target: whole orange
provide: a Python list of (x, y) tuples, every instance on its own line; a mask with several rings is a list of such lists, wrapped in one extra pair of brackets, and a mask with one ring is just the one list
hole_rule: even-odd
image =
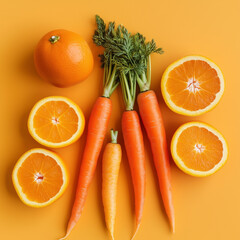
[(80, 82), (84, 80), (89, 76), (93, 69), (93, 56), (88, 44), (79, 34), (67, 30), (59, 29), (50, 32), (41, 38), (35, 50), (34, 57), (34, 61), (36, 69), (40, 76), (54, 85), (60, 87), (67, 87), (75, 84)]

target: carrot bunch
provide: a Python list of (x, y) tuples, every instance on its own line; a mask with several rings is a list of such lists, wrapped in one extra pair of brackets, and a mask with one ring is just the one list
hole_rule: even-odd
[[(150, 42), (146, 42), (145, 37), (138, 33), (132, 36), (133, 40), (131, 42), (131, 51), (126, 50), (126, 54), (128, 58), (128, 68), (133, 72), (140, 89), (140, 92), (137, 97), (140, 115), (144, 126), (146, 130), (148, 138), (150, 142), (155, 167), (157, 172), (159, 184), (164, 206), (173, 232), (175, 231), (175, 224), (174, 211), (172, 199), (171, 185), (170, 174), (169, 153), (168, 153), (166, 136), (163, 119), (161, 113), (158, 101), (154, 91), (150, 90), (151, 80), (151, 62), (150, 53), (163, 53), (162, 48), (157, 48), (154, 39)], [(120, 60), (116, 65), (124, 69), (125, 65)]]
[(168, 154), (166, 137), (164, 125), (159, 105), (154, 91), (150, 90), (151, 76), (151, 61), (150, 56), (153, 52), (161, 54), (163, 52), (161, 48), (157, 48), (154, 40), (147, 43), (145, 37), (139, 33), (135, 34), (130, 34), (126, 28), (121, 25), (115, 28), (115, 22), (110, 22), (107, 30), (104, 21), (97, 16), (98, 32), (101, 32), (101, 37), (104, 36), (101, 41), (100, 45), (104, 47), (106, 52), (110, 52), (113, 56), (113, 62), (117, 67), (121, 84), (126, 107), (126, 111), (123, 113), (122, 122), (122, 128), (125, 145), (131, 171), (135, 195), (135, 205), (137, 221), (137, 228), (139, 227), (143, 209), (145, 186), (144, 148), (143, 143), (141, 129), (137, 112), (133, 111), (136, 91), (136, 81), (140, 89), (137, 99), (140, 115), (148, 136), (151, 146), (155, 167), (158, 175), (159, 185), (165, 209), (173, 232), (175, 227), (174, 212), (172, 199), (170, 173), (169, 154)]
[(128, 64), (127, 53), (125, 50), (131, 47), (131, 35), (122, 25), (115, 29), (115, 22), (110, 22), (107, 30), (105, 24), (101, 18), (97, 16), (96, 19), (98, 28), (94, 36), (95, 43), (99, 44), (105, 48), (105, 53), (111, 53), (113, 57), (113, 61), (119, 72), (118, 76), (120, 80), (125, 104), (125, 110), (122, 116), (122, 129), (124, 141), (132, 177), (135, 199), (136, 228), (134, 236), (139, 228), (142, 218), (145, 195), (145, 155), (142, 131), (138, 114), (134, 109), (134, 105), (136, 96), (136, 77), (134, 76), (134, 72), (126, 68), (124, 64)]
[[(170, 168), (165, 131), (159, 105), (154, 91), (150, 90), (151, 76), (151, 63), (150, 54), (155, 53), (162, 53), (162, 49), (156, 47), (155, 41), (146, 42), (145, 38), (140, 34), (131, 34), (124, 26), (120, 25), (116, 28), (114, 22), (110, 22), (107, 26), (99, 16), (96, 16), (97, 29), (94, 34), (93, 40), (95, 44), (104, 48), (104, 53), (100, 55), (104, 71), (104, 86), (103, 95), (96, 100), (89, 119), (86, 145), (84, 151), (80, 170), (78, 183), (75, 200), (73, 207), (66, 234), (64, 238), (68, 236), (79, 219), (81, 215), (89, 187), (92, 180), (107, 129), (112, 107), (110, 97), (120, 81), (125, 105), (125, 110), (122, 116), (122, 128), (123, 136), (131, 173), (134, 191), (135, 201), (136, 229), (134, 233), (133, 238), (136, 234), (141, 222), (144, 204), (146, 183), (145, 176), (145, 155), (143, 137), (138, 113), (134, 109), (136, 94), (136, 85), (138, 84), (140, 91), (137, 97), (140, 115), (151, 145), (155, 167), (158, 175), (160, 189), (165, 209), (173, 231), (175, 227), (174, 212), (172, 200), (170, 173)], [(106, 224), (112, 238), (114, 234), (114, 224), (116, 212), (116, 187), (121, 156), (119, 148), (116, 144), (115, 135), (112, 131), (112, 144), (108, 144), (105, 150), (103, 158), (103, 181), (102, 190)]]

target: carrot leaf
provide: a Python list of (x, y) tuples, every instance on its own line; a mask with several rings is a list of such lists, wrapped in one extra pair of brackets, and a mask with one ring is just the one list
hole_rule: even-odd
[[(111, 80), (115, 82), (110, 76), (114, 75), (114, 78), (119, 78), (121, 83), (123, 93), (126, 106), (126, 109), (132, 109), (135, 101), (136, 81), (138, 84), (141, 92), (149, 90), (151, 82), (151, 67), (150, 54), (155, 53), (161, 54), (163, 53), (162, 49), (156, 46), (156, 42), (152, 39), (151, 41), (147, 42), (145, 37), (141, 33), (132, 34), (122, 25), (115, 26), (115, 22), (109, 22), (108, 27), (101, 18), (97, 14), (96, 18), (97, 28), (94, 33), (93, 40), (95, 44), (104, 48), (104, 53), (100, 55), (102, 63), (106, 71), (104, 76), (108, 76), (107, 81)], [(109, 89), (114, 90), (118, 83), (109, 86)], [(112, 91), (106, 90), (108, 92)]]

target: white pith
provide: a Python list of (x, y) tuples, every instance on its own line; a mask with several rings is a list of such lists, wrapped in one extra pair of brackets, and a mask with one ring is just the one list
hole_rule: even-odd
[(187, 87), (186, 89), (190, 92), (195, 93), (200, 90), (200, 86), (198, 81), (194, 78), (190, 78), (187, 83)]
[(52, 124), (55, 125), (59, 124), (59, 119), (55, 117), (52, 117)]
[(197, 153), (201, 153), (204, 152), (205, 148), (205, 146), (201, 144), (197, 143), (196, 145), (195, 143), (194, 149)]
[(34, 174), (34, 182), (38, 183), (39, 185), (42, 181), (43, 183), (44, 177), (44, 175), (42, 173), (38, 172)]

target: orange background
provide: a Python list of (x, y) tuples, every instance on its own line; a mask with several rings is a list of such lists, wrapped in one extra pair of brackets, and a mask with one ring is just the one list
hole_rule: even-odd
[[(240, 82), (239, 74), (240, 36), (239, 26), (240, 20), (240, 4), (238, 0), (203, 0), (199, 1), (187, 0), (178, 1), (168, 0), (131, 1), (127, 0), (115, 1), (104, 0), (100, 1), (58, 0), (45, 1), (14, 0), (1, 2), (0, 14), (1, 30), (0, 45), (1, 91), (0, 96), (1, 110), (0, 139), (1, 143), (0, 178), (0, 238), (6, 240), (47, 240), (56, 239), (64, 235), (74, 197), (77, 176), (86, 134), (86, 130), (80, 141), (70, 146), (56, 151), (63, 157), (70, 173), (70, 184), (64, 195), (52, 205), (41, 209), (36, 209), (25, 206), (17, 197), (11, 181), (11, 172), (18, 158), (28, 149), (41, 146), (32, 139), (27, 130), (27, 117), (34, 103), (44, 97), (52, 95), (61, 95), (69, 97), (79, 104), (88, 119), (91, 108), (97, 96), (101, 95), (103, 71), (100, 67), (98, 56), (100, 49), (93, 45), (91, 38), (95, 28), (94, 15), (99, 14), (106, 21), (114, 20), (124, 25), (132, 32), (140, 31), (149, 39), (153, 38), (166, 52), (162, 55), (152, 55), (152, 87), (157, 93), (164, 118), (169, 143), (175, 130), (183, 123), (193, 120), (201, 120), (214, 126), (227, 138), (230, 152), (228, 162), (218, 173), (206, 178), (195, 178), (182, 173), (172, 162), (172, 181), (174, 202), (176, 217), (176, 234), (171, 234), (167, 220), (164, 213), (148, 141), (144, 131), (146, 152), (147, 184), (146, 199), (142, 224), (135, 240), (156, 240), (160, 239), (187, 240), (213, 239), (222, 240), (228, 239), (235, 240), (239, 239), (240, 233), (239, 221), (240, 217), (240, 156), (239, 152)], [(225, 93), (219, 105), (212, 111), (196, 118), (180, 116), (169, 110), (163, 101), (160, 91), (160, 79), (165, 68), (176, 59), (190, 54), (198, 54), (209, 57), (221, 67), (226, 80)], [(74, 31), (82, 35), (89, 43), (95, 58), (95, 68), (88, 80), (78, 85), (65, 89), (56, 88), (41, 80), (36, 73), (33, 64), (33, 51), (39, 39), (47, 32), (58, 28), (62, 28)], [(69, 239), (97, 240), (108, 239), (101, 200), (101, 158), (89, 192), (84, 210), (79, 222)], [(133, 192), (128, 164), (124, 153), (119, 178), (116, 229), (116, 240), (129, 240), (134, 228)], [(114, 108), (109, 127), (120, 130), (120, 120), (123, 109), (123, 103), (120, 88), (112, 96)], [(122, 136), (120, 132), (120, 142), (122, 143)]]

